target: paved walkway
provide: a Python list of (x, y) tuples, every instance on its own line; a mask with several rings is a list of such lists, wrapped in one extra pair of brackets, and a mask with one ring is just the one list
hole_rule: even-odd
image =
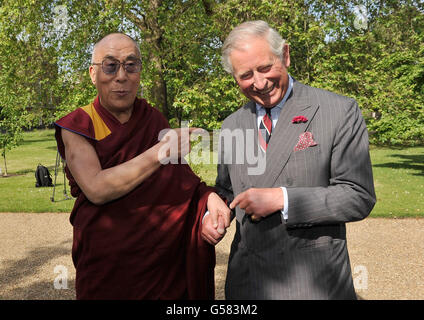
[[(74, 285), (75, 273), (70, 254), (72, 242), (72, 228), (68, 220), (69, 214), (51, 213), (36, 214), (0, 213), (0, 299), (75, 299)], [(348, 224), (348, 243), (354, 280), (358, 295), (363, 299), (424, 299), (424, 219), (376, 219), (368, 218), (363, 221)], [(223, 240), (217, 247), (216, 288), (216, 299), (224, 299), (223, 289), (229, 248), (234, 230), (234, 223)]]

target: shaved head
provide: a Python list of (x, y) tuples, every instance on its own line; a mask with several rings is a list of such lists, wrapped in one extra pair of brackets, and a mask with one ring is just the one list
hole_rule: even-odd
[[(140, 74), (141, 70), (136, 72), (128, 72), (125, 66), (128, 63), (137, 61), (141, 59), (140, 51), (136, 42), (130, 37), (121, 33), (113, 33), (104, 37), (94, 45), (92, 56), (92, 62), (89, 71), (92, 82), (96, 87), (101, 105), (110, 112), (122, 123), (126, 122), (130, 117), (139, 86), (140, 82)], [(110, 73), (106, 73), (103, 69), (103, 62), (109, 63), (111, 60), (114, 64), (119, 63), (118, 69), (114, 72)]]
[(138, 44), (134, 39), (127, 35), (122, 33), (112, 33), (105, 36), (98, 41), (94, 46), (92, 54), (91, 63), (95, 63), (98, 58), (98, 49), (105, 45), (108, 46), (118, 41), (123, 41), (127, 40), (133, 43), (139, 58), (141, 58), (141, 55), (140, 50)]

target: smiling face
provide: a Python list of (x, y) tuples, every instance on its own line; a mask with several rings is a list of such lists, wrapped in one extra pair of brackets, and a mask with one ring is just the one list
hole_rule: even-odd
[(230, 54), (230, 59), (233, 69), (233, 75), (241, 90), (246, 97), (265, 107), (272, 107), (279, 103), (283, 98), (289, 84), (287, 69), (290, 64), (289, 49), (288, 45), (284, 45), (284, 52), (283, 61), (273, 54), (266, 39), (255, 37), (250, 37), (243, 43), (232, 50)]
[[(121, 114), (126, 114), (131, 113), (134, 101), (136, 96), (140, 81), (140, 72), (134, 73), (129, 73), (125, 71), (123, 66), (121, 65), (116, 74), (105, 74), (102, 70), (102, 65), (92, 65), (89, 70), (91, 79), (97, 90), (102, 106), (119, 118)], [(97, 44), (93, 53), (93, 63), (101, 63), (106, 58), (114, 59), (120, 62), (129, 62), (135, 59), (140, 59), (140, 54), (134, 42), (128, 37), (123, 34), (113, 34), (106, 37)]]

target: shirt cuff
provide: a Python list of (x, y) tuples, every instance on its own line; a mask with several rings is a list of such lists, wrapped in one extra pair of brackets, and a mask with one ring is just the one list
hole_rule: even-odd
[(204, 215), (202, 219), (202, 225), (203, 223), (203, 222), (206, 216), (210, 214), (208, 210), (207, 210)]
[(287, 191), (286, 187), (281, 187), (282, 191), (283, 191), (284, 201), (284, 206), (282, 211), (281, 209), (281, 212), (285, 221), (287, 222), (288, 216), (288, 206), (289, 206), (288, 202), (288, 198)]
[[(281, 212), (285, 221), (287, 221), (288, 217), (288, 199), (287, 190), (285, 187), (281, 187), (282, 191), (283, 191), (284, 201), (284, 207), (282, 211), (281, 209)], [(206, 211), (202, 219), (202, 225), (206, 216), (210, 214), (209, 211)]]

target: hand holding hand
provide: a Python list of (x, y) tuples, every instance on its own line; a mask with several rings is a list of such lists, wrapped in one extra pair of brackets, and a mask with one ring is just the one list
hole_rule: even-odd
[(230, 215), (231, 211), (222, 199), (215, 193), (211, 193), (208, 198), (207, 206), (209, 211), (209, 215), (204, 218), (202, 228), (202, 238), (210, 244), (215, 245), (222, 239), (226, 232), (226, 228), (228, 228), (230, 224)]

